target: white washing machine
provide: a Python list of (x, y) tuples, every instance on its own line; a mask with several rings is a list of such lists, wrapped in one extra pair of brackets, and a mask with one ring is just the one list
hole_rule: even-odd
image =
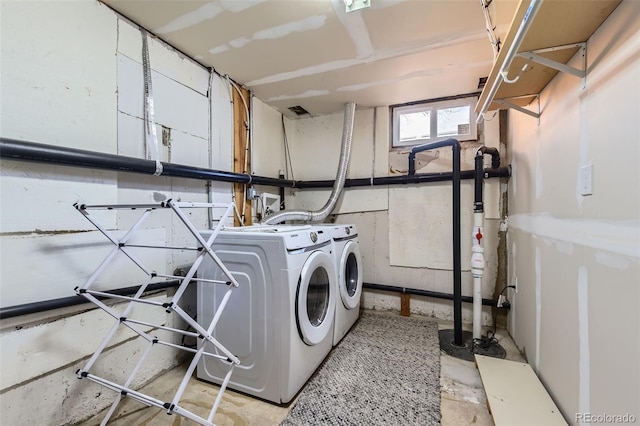
[(360, 311), (360, 303), (363, 285), (362, 258), (360, 253), (357, 229), (355, 225), (333, 224), (329, 225), (320, 225), (332, 235), (334, 263), (336, 271), (337, 294), (336, 303), (333, 345), (337, 345), (352, 327), (359, 317)]
[[(277, 403), (287, 403), (294, 397), (332, 349), (336, 291), (331, 235), (322, 228), (306, 225), (280, 225), (227, 228), (219, 233), (213, 245), (214, 251), (241, 285), (234, 290), (212, 336), (240, 359), (241, 364), (235, 368), (228, 386), (233, 389)], [(226, 290), (226, 285), (198, 282), (198, 321), (205, 324), (211, 320)], [(197, 378), (221, 384), (226, 370), (219, 359), (203, 356), (197, 368)], [(225, 278), (215, 263), (208, 258), (198, 270), (199, 278), (220, 280)], [(215, 353), (215, 348), (208, 343), (209, 347), (204, 350)]]

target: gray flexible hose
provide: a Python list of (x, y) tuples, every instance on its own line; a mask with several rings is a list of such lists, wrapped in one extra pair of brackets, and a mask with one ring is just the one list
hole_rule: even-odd
[(311, 222), (321, 222), (333, 211), (343, 189), (349, 165), (353, 132), (355, 109), (355, 103), (349, 103), (345, 105), (344, 121), (341, 150), (338, 169), (332, 192), (327, 202), (321, 209), (316, 211), (296, 210), (285, 210), (275, 214), (265, 219), (262, 223), (266, 225), (273, 225), (281, 223), (288, 220)]

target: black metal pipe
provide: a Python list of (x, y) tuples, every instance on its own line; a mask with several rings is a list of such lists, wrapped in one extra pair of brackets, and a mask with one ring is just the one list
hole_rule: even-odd
[(500, 163), (501, 161), (499, 152), (497, 148), (491, 147), (481, 146), (478, 150), (478, 152), (482, 153), (483, 155), (488, 154), (486, 155), (491, 155), (492, 159), (492, 161), (491, 168), (495, 169), (500, 167)]
[[(280, 202), (279, 209), (282, 210), (280, 211), (285, 210), (285, 191), (284, 187), (280, 187), (279, 190)], [(279, 173), (279, 179), (285, 179), (285, 175), (283, 173)]]
[[(374, 290), (387, 291), (391, 292), (411, 294), (416, 295), (447, 300), (454, 300), (454, 296), (453, 294), (410, 288), (387, 285), (371, 283), (363, 283), (363, 288)], [(482, 305), (495, 307), (496, 303), (494, 300), (482, 298)], [(461, 302), (473, 303), (473, 297), (469, 296), (461, 296)]]
[[(450, 146), (455, 146), (451, 141), (455, 141), (455, 145), (457, 145), (457, 150), (460, 151), (460, 147), (459, 142), (455, 139), (451, 138), (441, 141), (433, 142), (415, 146), (412, 148), (408, 157), (409, 164), (408, 167), (408, 175), (415, 175), (415, 157), (417, 153), (435, 149)], [(460, 172), (459, 166), (457, 171)]]
[(475, 185), (474, 192), (474, 212), (481, 213), (484, 211), (483, 202), (483, 180), (486, 175), (483, 165), (484, 155), (487, 154), (491, 155), (492, 159), (491, 169), (498, 169), (500, 165), (500, 157), (499, 152), (496, 148), (490, 147), (482, 146), (476, 151), (474, 161), (475, 161), (474, 176)]
[[(358, 187), (408, 184), (416, 184), (436, 182), (451, 181), (453, 178), (453, 172), (438, 172), (434, 173), (423, 173), (411, 175), (392, 176), (369, 178), (346, 179), (345, 183), (345, 187)], [(295, 181), (295, 189), (331, 188), (333, 185), (333, 180), (316, 180), (314, 181)], [(510, 177), (510, 169), (507, 167), (500, 167), (496, 169), (484, 169), (484, 178), (491, 178)], [(460, 179), (474, 179), (475, 175), (475, 170), (465, 170), (460, 172)]]
[[(77, 295), (68, 297), (61, 298), (6, 307), (0, 308), (0, 319), (4, 319), (24, 315), (47, 311), (62, 308), (78, 305), (91, 302), (81, 296)], [(170, 280), (158, 283), (150, 283), (147, 287), (144, 293), (180, 286), (181, 280)], [(136, 294), (141, 286), (133, 286), (107, 291), (105, 292), (117, 295), (126, 296)], [(95, 296), (99, 299), (109, 299), (105, 296)]]
[[(66, 166), (147, 174), (153, 174), (157, 171), (155, 161), (44, 144), (22, 141), (0, 137), (0, 158), (12, 160), (54, 164)], [(455, 295), (460, 292), (460, 225), (459, 221), (460, 199), (460, 178), (469, 179), (475, 177), (475, 171), (460, 171), (460, 145), (454, 138), (444, 141), (413, 148), (411, 159), (415, 159), (416, 152), (452, 145), (454, 163), (453, 172), (415, 174), (415, 166), (410, 166), (410, 176), (395, 176), (346, 180), (345, 186), (350, 187), (376, 185), (388, 185), (435, 182), (453, 180), (454, 240), (454, 261), (454, 321), (458, 313), (461, 321), (461, 313)], [(312, 188), (331, 187), (334, 181), (297, 181), (228, 172), (163, 162), (163, 176), (178, 177), (193, 179), (258, 184), (280, 187)], [(84, 299), (77, 296), (63, 298), (14, 306), (0, 309), (0, 318), (6, 318), (86, 303)], [(506, 167), (484, 170), (484, 177), (510, 177), (510, 170)], [(281, 203), (284, 203), (284, 194), (281, 190)], [(495, 163), (496, 156), (490, 152), (486, 152), (492, 155)]]
[[(0, 157), (11, 160), (45, 163), (76, 167), (119, 171), (146, 174), (154, 174), (156, 170), (155, 161), (50, 145), (21, 141), (5, 138), (0, 138)], [(206, 169), (170, 163), (163, 163), (163, 176), (179, 177), (204, 180), (260, 184), (282, 188), (293, 187), (300, 189), (329, 188), (333, 186), (334, 180), (300, 181), (286, 180), (282, 177), (274, 178)], [(432, 182), (450, 181), (453, 177), (452, 172), (415, 174), (410, 176), (387, 176), (372, 178), (346, 179), (345, 187), (373, 186), (407, 184), (416, 184)], [(502, 177), (510, 177), (510, 170), (506, 167), (497, 168), (484, 170), (485, 178)], [(466, 170), (461, 172), (461, 179), (474, 179), (474, 170)], [(284, 202), (283, 191), (281, 191), (281, 202)]]
[(452, 202), (453, 228), (452, 232), (453, 244), (453, 306), (454, 328), (454, 345), (459, 346), (464, 346), (462, 329), (461, 286), (461, 244), (460, 183), (461, 178), (460, 167), (460, 143), (455, 139), (451, 138), (445, 140), (419, 145), (412, 148), (409, 157), (409, 175), (415, 175), (415, 155), (420, 152), (426, 151), (449, 146), (452, 148), (452, 179), (453, 183), (452, 198)]
[[(0, 138), (0, 157), (5, 159), (54, 164), (77, 167), (147, 174), (153, 175), (156, 171), (156, 161), (149, 160), (51, 145), (28, 142), (5, 138)], [(163, 169), (162, 176), (251, 184), (257, 184), (281, 187), (295, 187), (295, 181), (253, 175), (229, 172), (202, 168), (178, 164), (162, 162)]]
[(478, 153), (475, 157), (474, 189), (474, 212), (480, 213), (484, 211), (483, 208), (483, 155), (478, 152)]
[(459, 142), (453, 138), (443, 142), (451, 144), (453, 154), (453, 159), (452, 163), (453, 171), (453, 189), (452, 193), (453, 213), (453, 281), (454, 287), (453, 291), (454, 297), (453, 303), (454, 325), (454, 344), (458, 346), (463, 346), (464, 344), (462, 329), (462, 312), (461, 299), (462, 295), (461, 284), (461, 198), (460, 163), (461, 151)]

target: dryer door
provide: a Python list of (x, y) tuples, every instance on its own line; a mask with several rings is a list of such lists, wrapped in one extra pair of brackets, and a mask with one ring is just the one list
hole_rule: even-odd
[(340, 268), (339, 273), (339, 284), (340, 295), (343, 305), (348, 309), (355, 309), (359, 304), (361, 296), (363, 284), (362, 267), (360, 251), (357, 243), (353, 241), (349, 241), (345, 246), (338, 267)]
[(316, 251), (309, 256), (302, 269), (298, 284), (296, 299), (296, 320), (301, 337), (307, 345), (315, 345), (323, 341), (332, 331), (335, 308), (335, 273), (332, 261), (327, 253), (320, 251)]

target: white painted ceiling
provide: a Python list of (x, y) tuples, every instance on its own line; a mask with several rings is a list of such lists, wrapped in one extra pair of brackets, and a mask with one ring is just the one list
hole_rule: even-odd
[[(101, 0), (106, 4), (204, 65), (230, 77), (254, 92), (256, 96), (287, 116), (295, 116), (288, 108), (299, 104), (314, 116), (342, 110), (345, 102), (355, 102), (361, 107), (381, 106), (476, 92), (479, 78), (489, 74), (493, 60), (493, 52), (488, 36), (480, 0), (371, 0), (371, 7), (347, 13), (344, 0), (217, 0), (213, 1), (129, 0)], [(517, 6), (516, 0), (493, 0), (489, 10), (498, 35), (504, 35)]]

